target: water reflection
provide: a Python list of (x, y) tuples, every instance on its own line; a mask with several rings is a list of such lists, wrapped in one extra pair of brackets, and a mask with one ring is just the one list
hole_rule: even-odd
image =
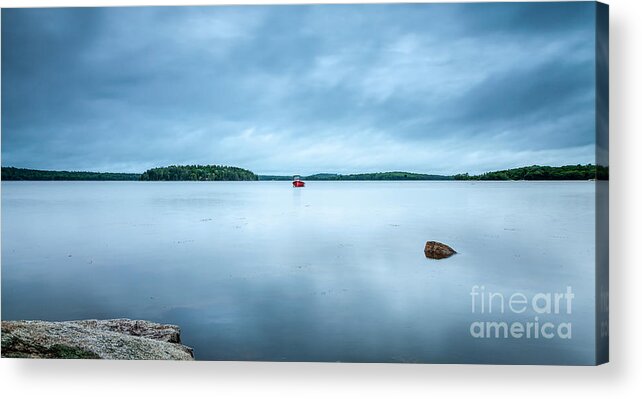
[[(2, 182), (2, 313), (4, 319), (61, 319), (131, 317), (181, 325), (184, 343), (194, 347), (197, 359), (412, 362), (590, 363), (593, 359), (594, 185), (588, 182), (512, 183), (426, 182), (311, 182), (303, 189), (294, 189), (289, 182), (177, 183), (95, 182)], [(571, 319), (574, 329), (573, 340), (477, 340), (470, 337), (469, 326), (476, 316), (471, 314), (470, 287), (481, 285), (498, 292), (557, 292), (572, 284), (577, 300)], [(423, 245), (429, 238), (445, 242), (460, 252), (451, 258), (437, 261), (424, 258)], [(531, 320), (535, 315), (527, 313), (518, 317)]]

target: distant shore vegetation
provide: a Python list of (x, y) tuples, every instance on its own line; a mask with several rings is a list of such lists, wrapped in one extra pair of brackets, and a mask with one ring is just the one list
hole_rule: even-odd
[(608, 167), (602, 166), (597, 166), (592, 164), (582, 165), (568, 165), (559, 167), (543, 166), (536, 165), (484, 173), (479, 175), (458, 174), (452, 177), (456, 180), (552, 180), (589, 180), (593, 179), (602, 180), (608, 180)]
[[(287, 181), (292, 180), (293, 175), (257, 175), (249, 170), (237, 167), (218, 165), (174, 165), (165, 167), (153, 168), (141, 173), (112, 173), (73, 171), (51, 171), (9, 167), (2, 167), (2, 180), (6, 181), (29, 180), (38, 180), (79, 181), (83, 180), (110, 181), (249, 181), (264, 180)], [(571, 165), (556, 167), (536, 165), (484, 173), (479, 175), (459, 174), (450, 176), (446, 175), (425, 174), (395, 171), (389, 172), (350, 174), (344, 174), (321, 173), (300, 177), (304, 180), (315, 181), (361, 181), (442, 180), (478, 180), (482, 181), (519, 180), (608, 180), (608, 167), (586, 164), (588, 165)]]
[(149, 169), (140, 176), (140, 180), (145, 181), (254, 181), (258, 180), (258, 176), (252, 172), (248, 170), (236, 167), (217, 165), (188, 165), (184, 166), (172, 165), (172, 166)]
[(51, 171), (9, 167), (1, 167), (1, 178), (6, 181), (35, 180), (73, 181), (86, 181), (90, 180), (111, 181), (122, 181), (139, 180), (141, 175), (138, 173), (107, 173), (79, 171)]
[[(400, 172), (397, 171), (393, 172), (364, 173), (360, 174), (337, 174), (323, 173), (310, 175), (300, 177), (304, 180), (317, 181), (340, 181), (344, 180), (348, 181), (363, 180), (418, 180), (452, 180), (453, 176), (438, 175), (424, 174), (405, 172)], [(282, 176), (260, 175), (259, 180), (291, 180), (293, 176)]]

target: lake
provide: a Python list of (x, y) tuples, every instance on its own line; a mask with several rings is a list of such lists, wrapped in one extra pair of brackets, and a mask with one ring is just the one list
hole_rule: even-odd
[[(292, 189), (290, 182), (2, 182), (2, 319), (70, 320), (92, 318), (133, 318), (180, 325), (183, 343), (194, 348), (197, 360), (236, 360), (474, 363), (544, 363), (585, 364), (594, 362), (595, 208), (595, 182), (470, 182), (448, 181), (393, 182), (309, 182), (304, 189)], [(523, 312), (500, 312), (499, 295), (492, 314), (479, 311), (483, 292), (498, 293), (507, 300), (512, 294), (563, 293), (571, 286), (574, 296), (571, 313), (540, 314), (530, 307)], [(532, 322), (537, 317), (540, 323), (572, 323), (572, 338), (481, 338), (471, 335), (471, 322), (480, 321)], [(436, 240), (452, 246), (459, 253), (444, 260), (427, 259), (422, 251), (426, 240)]]

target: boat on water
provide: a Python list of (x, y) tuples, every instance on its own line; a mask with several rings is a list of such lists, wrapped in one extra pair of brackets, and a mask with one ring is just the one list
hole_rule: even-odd
[(305, 186), (305, 182), (301, 180), (299, 175), (294, 175), (292, 183), (293, 187), (298, 188), (303, 187)]

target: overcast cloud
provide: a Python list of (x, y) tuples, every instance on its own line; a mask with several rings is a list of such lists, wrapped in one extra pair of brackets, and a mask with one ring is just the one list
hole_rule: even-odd
[(282, 174), (330, 172), (344, 173), (399, 170), (443, 174), (485, 171), (534, 164), (558, 165), (595, 162), (595, 4), (587, 3), (406, 4), (381, 5), (105, 8), (2, 10), (2, 165), (44, 169), (131, 172), (172, 164), (224, 164), (244, 167), (261, 174)]

